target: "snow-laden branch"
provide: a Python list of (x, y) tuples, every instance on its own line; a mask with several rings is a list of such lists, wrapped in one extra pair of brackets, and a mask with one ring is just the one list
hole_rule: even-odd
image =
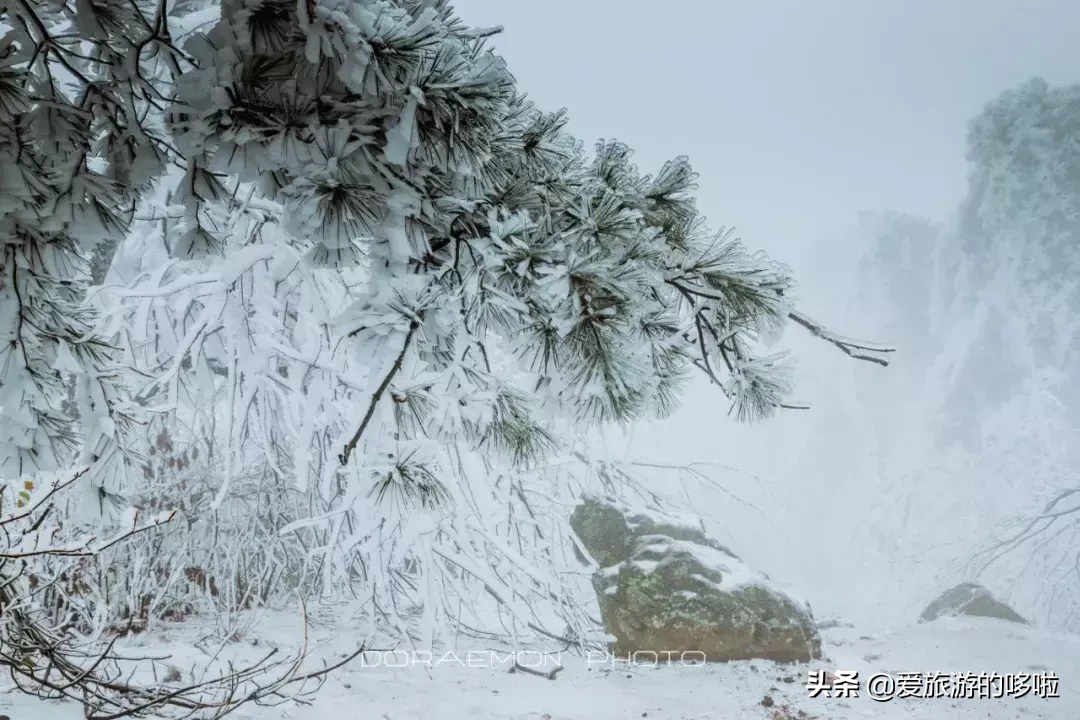
[(895, 348), (886, 345), (847, 338), (831, 331), (802, 313), (793, 310), (787, 315), (791, 320), (808, 330), (812, 334), (834, 345), (850, 357), (888, 367), (889, 359), (881, 356), (895, 352)]

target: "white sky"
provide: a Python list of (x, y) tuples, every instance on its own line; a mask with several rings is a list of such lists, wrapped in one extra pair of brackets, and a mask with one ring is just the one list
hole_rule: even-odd
[(897, 209), (937, 216), (952, 208), (963, 190), (965, 125), (984, 103), (1005, 88), (1038, 74), (1053, 84), (1080, 80), (1080, 0), (668, 0), (659, 3), (636, 0), (458, 0), (455, 4), (463, 20), (472, 25), (504, 25), (494, 43), (527, 93), (546, 109), (569, 108), (572, 130), (586, 141), (614, 137), (636, 148), (642, 170), (651, 170), (673, 155), (688, 154), (701, 177), (700, 204), (715, 224), (736, 225), (745, 241), (797, 266), (798, 246), (825, 230), (847, 225), (858, 210)]

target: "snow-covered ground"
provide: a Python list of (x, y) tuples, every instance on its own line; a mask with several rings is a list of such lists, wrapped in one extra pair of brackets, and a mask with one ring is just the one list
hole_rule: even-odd
[[(519, 655), (520, 664), (548, 669), (561, 659), (563, 670), (552, 680), (521, 672), (508, 673), (508, 655), (459, 650), (452, 656), (437, 651), (428, 665), (423, 652), (401, 650), (397, 656), (374, 654), (333, 674), (312, 705), (243, 709), (233, 717), (248, 720), (413, 720), (421, 717), (448, 720), (595, 720), (634, 718), (658, 720), (849, 720), (857, 718), (925, 718), (929, 720), (1080, 719), (1080, 637), (1051, 634), (996, 621), (946, 619), (869, 637), (854, 628), (835, 628), (825, 631), (825, 660), (810, 665), (782, 666), (759, 661), (697, 666), (678, 662), (647, 668), (643, 659), (634, 667), (596, 657)], [(876, 673), (1027, 674), (1057, 676), (1059, 697), (1009, 697), (998, 699), (909, 698), (880, 702), (869, 699), (864, 682), (856, 699), (809, 697), (807, 682), (810, 670), (857, 671), (863, 680)], [(82, 716), (78, 708), (34, 701), (9, 692), (0, 695), (0, 712), (15, 720), (78, 720)], [(261, 652), (268, 638), (292, 635), (288, 616), (266, 615), (255, 630), (230, 647), (240, 656)], [(142, 650), (169, 647), (179, 668), (188, 666), (202, 653), (180, 637), (155, 636), (131, 641)], [(336, 657), (359, 642), (342, 630), (331, 636), (327, 626), (311, 633), (319, 643), (312, 660)], [(395, 657), (404, 667), (386, 668), (384, 660)]]

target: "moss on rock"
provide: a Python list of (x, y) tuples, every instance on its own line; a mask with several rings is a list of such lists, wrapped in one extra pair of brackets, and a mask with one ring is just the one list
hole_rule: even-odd
[(749, 570), (733, 553), (695, 527), (637, 513), (631, 514), (610, 499), (588, 498), (573, 513), (571, 525), (588, 551), (602, 568), (593, 576), (605, 629), (616, 638), (613, 651), (620, 655), (639, 653), (700, 653), (713, 662), (760, 658), (784, 662), (807, 661), (821, 656), (821, 641), (809, 610), (785, 594), (768, 586), (765, 576)]

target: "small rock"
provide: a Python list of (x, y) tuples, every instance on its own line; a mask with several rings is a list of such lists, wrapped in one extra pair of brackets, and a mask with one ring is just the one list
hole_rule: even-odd
[(792, 676), (786, 676), (782, 678), (782, 682), (790, 684), (795, 682), (795, 678)]
[(993, 596), (991, 592), (982, 585), (972, 582), (965, 582), (945, 592), (927, 607), (920, 618), (920, 622), (929, 622), (943, 616), (956, 616), (961, 615), (994, 618), (1025, 625), (1029, 624), (1028, 620), (1018, 614), (1010, 607)]
[(346, 689), (351, 689), (351, 684), (347, 683), (343, 683), (343, 687)]
[(760, 703), (764, 707), (771, 707), (775, 704), (771, 696), (765, 695)]

